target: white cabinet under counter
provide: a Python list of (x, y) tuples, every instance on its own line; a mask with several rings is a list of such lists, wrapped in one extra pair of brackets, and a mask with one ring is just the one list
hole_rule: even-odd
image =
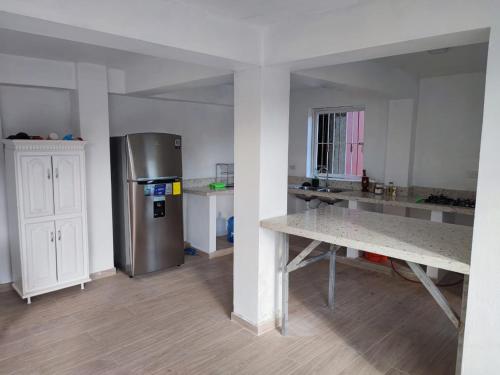
[(86, 142), (78, 141), (8, 140), (3, 140), (5, 151), (7, 200), (9, 232), (9, 242), (13, 280), (12, 286), (22, 298), (31, 303), (31, 297), (75, 285), (82, 285), (89, 281), (89, 262), (85, 184), (85, 156), (84, 149)]
[(209, 256), (213, 256), (217, 249), (217, 237), (225, 234), (225, 225), (227, 218), (233, 215), (234, 205), (234, 190), (230, 188), (222, 190), (212, 190), (208, 187), (190, 187), (184, 189), (186, 225), (185, 223), (186, 240), (196, 249), (209, 254)]

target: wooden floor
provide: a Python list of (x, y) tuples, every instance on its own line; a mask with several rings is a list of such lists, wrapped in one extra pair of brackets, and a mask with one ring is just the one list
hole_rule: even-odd
[[(325, 306), (328, 265), (325, 261), (291, 273), (290, 336), (282, 338), (276, 330), (258, 338), (228, 319), (232, 308), (232, 255), (208, 261), (206, 256), (190, 257), (184, 266), (166, 272), (130, 279), (122, 274), (90, 283), (84, 291), (74, 288), (34, 298), (29, 307), (12, 291), (0, 293), (0, 374), (166, 374), (427, 374), (453, 374), (457, 341), (453, 326), (422, 287), (384, 275), (339, 264), (337, 279), (337, 306), (333, 314)], [(446, 293), (455, 306), (459, 305), (460, 286)]]

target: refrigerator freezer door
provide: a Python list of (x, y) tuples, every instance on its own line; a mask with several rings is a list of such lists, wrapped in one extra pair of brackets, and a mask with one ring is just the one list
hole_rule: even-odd
[(183, 218), (182, 195), (167, 195), (163, 196), (147, 195), (149, 190), (154, 192), (154, 185), (148, 185), (135, 182), (129, 182), (131, 240), (132, 260), (131, 275), (133, 276), (163, 269), (184, 263)]
[(128, 167), (128, 180), (131, 181), (172, 177), (182, 177), (181, 137), (172, 134), (152, 133), (140, 133), (126, 135), (127, 141)]

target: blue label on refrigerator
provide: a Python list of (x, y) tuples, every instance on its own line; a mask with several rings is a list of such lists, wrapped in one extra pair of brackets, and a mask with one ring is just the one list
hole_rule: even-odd
[(155, 185), (154, 186), (154, 195), (157, 196), (164, 196), (166, 191), (166, 184), (157, 184)]

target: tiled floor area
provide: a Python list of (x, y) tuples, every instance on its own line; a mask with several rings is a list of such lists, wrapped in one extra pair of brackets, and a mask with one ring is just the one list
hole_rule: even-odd
[[(232, 304), (232, 255), (208, 260), (205, 256), (190, 257), (184, 266), (145, 277), (130, 279), (122, 274), (90, 283), (83, 292), (77, 287), (35, 298), (29, 307), (12, 291), (0, 293), (0, 374), (167, 374), (426, 374), (454, 374), (457, 338), (454, 328), (423, 287), (384, 275), (339, 264), (337, 279), (337, 306), (333, 314), (325, 306), (328, 262), (320, 262), (291, 274), (290, 337), (282, 337), (276, 330), (257, 338), (229, 320)], [(446, 293), (456, 308), (460, 305), (460, 287), (446, 289)]]

